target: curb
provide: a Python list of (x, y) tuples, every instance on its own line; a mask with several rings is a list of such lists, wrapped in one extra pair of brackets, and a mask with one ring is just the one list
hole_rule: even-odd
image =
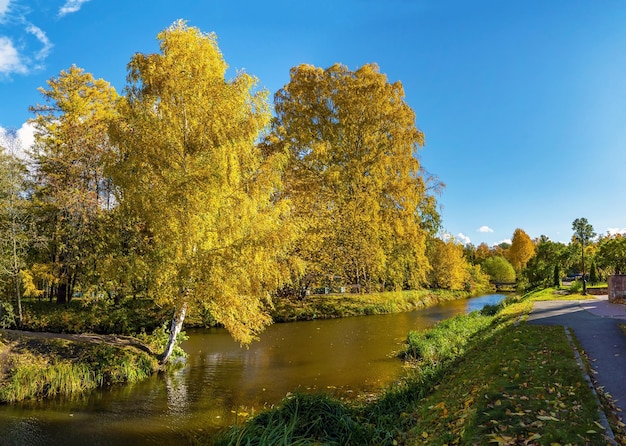
[(595, 388), (583, 362), (580, 354), (573, 340), (569, 327), (565, 326), (564, 329), (569, 342), (574, 352), (575, 358), (583, 374), (585, 380), (593, 395), (598, 407), (598, 414), (600, 421), (600, 423), (605, 430), (605, 435), (608, 442), (613, 446), (619, 446), (616, 440), (605, 413), (602, 408), (602, 406)]

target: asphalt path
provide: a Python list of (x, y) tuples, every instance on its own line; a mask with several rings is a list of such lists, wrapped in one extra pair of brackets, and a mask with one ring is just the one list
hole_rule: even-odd
[(613, 397), (615, 405), (626, 414), (626, 336), (619, 327), (619, 323), (626, 323), (626, 306), (608, 303), (604, 297), (597, 300), (585, 301), (572, 301), (560, 300), (535, 302), (531, 313), (528, 319), (528, 323), (539, 325), (558, 325), (568, 327), (572, 330), (588, 356), (597, 384)]

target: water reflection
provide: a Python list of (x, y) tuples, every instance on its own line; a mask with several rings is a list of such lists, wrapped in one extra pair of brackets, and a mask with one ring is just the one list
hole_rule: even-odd
[(455, 301), (415, 312), (273, 325), (248, 349), (242, 348), (223, 330), (215, 329), (189, 332), (189, 340), (182, 346), (189, 354), (187, 366), (172, 375), (158, 375), (132, 386), (122, 386), (73, 399), (68, 398), (0, 407), (0, 445), (108, 445), (131, 444), (136, 445), (191, 444), (193, 436), (206, 435), (241, 418), (242, 413), (252, 414), (279, 401), (288, 393), (297, 389), (326, 391), (346, 397), (376, 391), (394, 381), (401, 373), (402, 363), (394, 357), (394, 351), (400, 350), (409, 330), (429, 328), (438, 321), (502, 300), (501, 294), (462, 301)]

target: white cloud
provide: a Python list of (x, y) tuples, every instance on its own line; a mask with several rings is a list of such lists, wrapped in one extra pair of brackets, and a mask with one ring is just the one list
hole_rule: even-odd
[(481, 226), (478, 230), (478, 232), (485, 233), (493, 233), (494, 231), (490, 227), (486, 226)]
[[(25, 122), (12, 136), (8, 130), (0, 126), (0, 145), (9, 148), (14, 155), (23, 160), (27, 161), (29, 157), (26, 152), (31, 148), (35, 140), (35, 128), (29, 122)], [(16, 136), (18, 136), (16, 140), (11, 139)]]
[(62, 17), (68, 14), (73, 13), (79, 11), (83, 4), (90, 0), (67, 0), (64, 5), (60, 8), (59, 12), (59, 16)]
[(458, 233), (460, 234), (457, 234), (456, 239), (462, 243), (464, 245), (470, 244), (471, 242), (471, 238), (462, 233)]
[(7, 13), (9, 9), (10, 0), (0, 0), (0, 22)]
[(494, 244), (493, 246), (496, 246), (505, 243), (510, 245), (511, 243), (512, 245), (512, 239), (504, 239)]
[(34, 57), (38, 60), (42, 60), (46, 58), (49, 54), (50, 50), (53, 46), (44, 31), (38, 27), (34, 25), (30, 24), (26, 29), (27, 32), (34, 35), (43, 45), (42, 49), (38, 51)]
[[(21, 145), (23, 151), (28, 151), (35, 142), (35, 129), (33, 125), (29, 122), (25, 122), (17, 132)], [(28, 158), (24, 153), (23, 159)]]
[(622, 234), (626, 234), (626, 228), (621, 228), (623, 229), (617, 228), (608, 228), (606, 232), (610, 235)]
[(4, 37), (0, 37), (0, 74), (21, 73), (27, 73), (28, 70), (21, 58), (11, 39)]

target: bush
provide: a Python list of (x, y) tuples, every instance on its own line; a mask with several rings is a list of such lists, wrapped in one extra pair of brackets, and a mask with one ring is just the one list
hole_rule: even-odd
[(576, 280), (572, 282), (569, 288), (569, 292), (572, 293), (577, 293), (582, 291), (582, 281), (578, 280)]
[(7, 329), (16, 327), (16, 317), (14, 309), (11, 303), (7, 302), (0, 302), (0, 328)]
[[(142, 332), (135, 337), (148, 346), (153, 353), (156, 354), (163, 352), (169, 339), (169, 334), (168, 323), (164, 323), (163, 325), (157, 328), (149, 335), (144, 332)], [(183, 330), (177, 335), (176, 343), (170, 358), (170, 364), (174, 364), (187, 357), (187, 353), (179, 345), (189, 338)]]

